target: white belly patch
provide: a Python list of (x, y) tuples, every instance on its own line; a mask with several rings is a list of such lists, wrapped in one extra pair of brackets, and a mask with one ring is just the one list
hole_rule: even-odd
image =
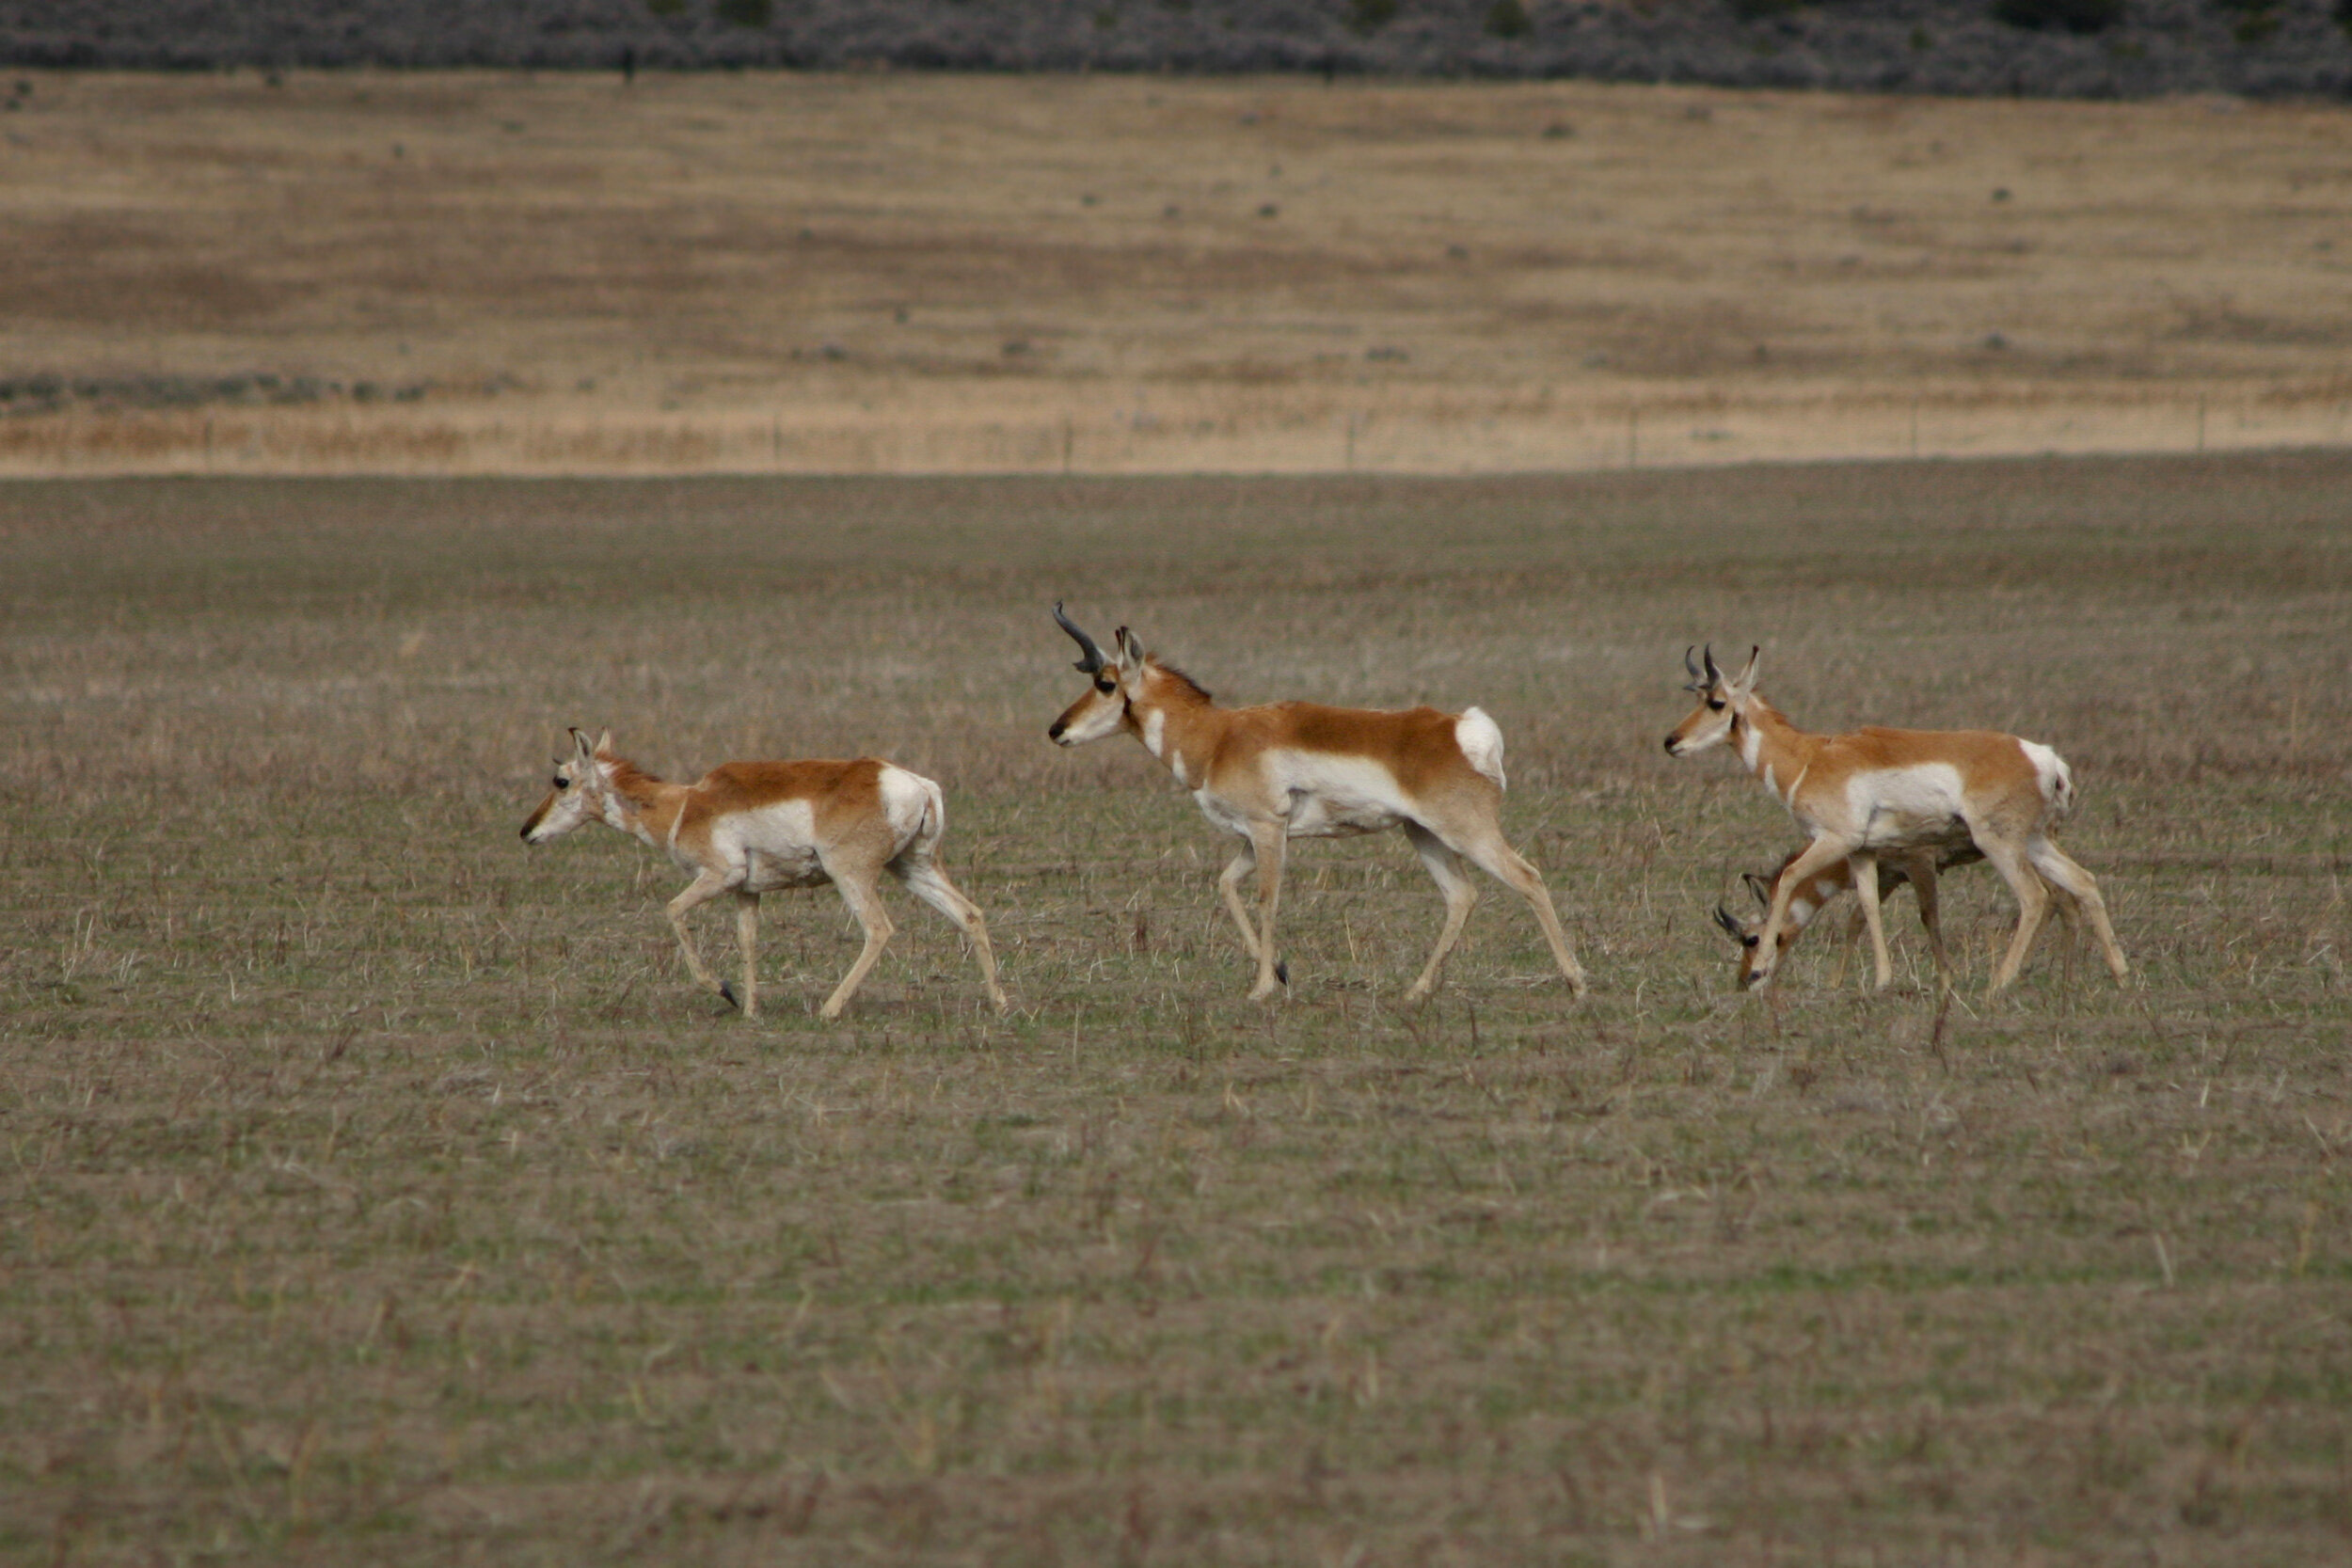
[(1287, 752), (1269, 754), (1267, 764), (1276, 794), (1289, 800), (1289, 834), (1294, 837), (1351, 835), (1391, 828), (1409, 814), (1408, 805), (1389, 768), (1369, 759), (1313, 752)]
[(1926, 763), (1856, 775), (1847, 785), (1847, 802), (1853, 833), (1864, 848), (1906, 847), (1948, 840), (1962, 816), (1964, 784), (1957, 768), (1946, 763)]

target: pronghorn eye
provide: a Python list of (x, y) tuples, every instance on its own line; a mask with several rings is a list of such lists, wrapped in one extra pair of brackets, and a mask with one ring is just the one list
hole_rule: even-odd
[(1096, 689), (1106, 694), (1116, 689), (1116, 683), (1108, 678), (1104, 678), (1096, 681)]
[(1707, 705), (1710, 711), (1722, 711), (1726, 705), (1723, 700), (1715, 698), (1708, 698)]
[(1753, 949), (1759, 945), (1760, 938), (1755, 934), (1748, 934), (1741, 938), (1743, 947)]
[(553, 786), (560, 791), (568, 787), (569, 781), (559, 773), (553, 777)]

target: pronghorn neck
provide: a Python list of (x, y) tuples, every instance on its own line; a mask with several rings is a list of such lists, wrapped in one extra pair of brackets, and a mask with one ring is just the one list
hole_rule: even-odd
[(603, 821), (654, 847), (666, 848), (690, 786), (666, 782), (643, 771), (627, 759), (612, 759), (604, 795)]
[(1146, 665), (1146, 677), (1139, 694), (1130, 699), (1123, 718), (1127, 728), (1184, 786), (1197, 788), (1205, 784), (1210, 759), (1215, 755), (1227, 716), (1202, 689), (1180, 672), (1152, 662)]
[(1744, 700), (1737, 710), (1728, 738), (1745, 766), (1776, 800), (1790, 804), (1821, 738), (1799, 730), (1759, 695), (1753, 695)]

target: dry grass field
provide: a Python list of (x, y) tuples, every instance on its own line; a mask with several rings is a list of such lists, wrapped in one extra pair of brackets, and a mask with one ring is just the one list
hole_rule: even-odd
[[(1958, 102), (1597, 86), (865, 75), (544, 76), (251, 72), (230, 75), (26, 74), (0, 118), (0, 374), (93, 382), (65, 411), (0, 419), (0, 473), (1525, 471), (1807, 458), (2339, 445), (2347, 438), (2352, 115), (2343, 105)], [(176, 407), (156, 387), (262, 374), (339, 383), (337, 395), (277, 404), (260, 391)]]
[[(2344, 871), (2352, 847), (2352, 461), (2298, 455), (1795, 467), (1542, 479), (39, 483), (0, 490), (0, 1556), (25, 1561), (2310, 1564), (2352, 1553), (2352, 1222)], [(1956, 873), (1945, 895), (1967, 988), (1939, 1014), (1905, 899), (1890, 914), (1903, 972), (1888, 994), (1830, 989), (1819, 937), (1776, 996), (1739, 997), (1708, 908), (1790, 842), (1786, 816), (1720, 759), (1667, 760), (1686, 641), (1767, 645), (1768, 689), (1800, 721), (2006, 726), (2061, 747), (2084, 790), (2067, 845), (2102, 877), (2137, 974), (2127, 991), (2054, 937), (2008, 999), (1980, 992), (2009, 907), (1983, 871)], [(1490, 895), (1433, 1006), (1394, 1006), (1438, 924), (1438, 896), (1395, 837), (1302, 848), (1285, 906), (1292, 994), (1261, 1009), (1212, 889), (1223, 847), (1135, 745), (1057, 752), (1042, 732), (1077, 683), (1045, 608), (1057, 595), (1101, 631), (1125, 620), (1225, 698), (1486, 705), (1510, 737), (1509, 832), (1544, 866), (1597, 989), (1571, 1004), (1522, 909)], [(601, 829), (530, 852), (515, 838), (566, 723), (598, 724), (673, 776), (736, 755), (886, 752), (946, 784), (949, 868), (989, 911), (1016, 1012), (991, 1015), (947, 927), (895, 891), (901, 936), (842, 1025), (810, 1016), (855, 945), (831, 894), (769, 900), (766, 1020), (747, 1027), (686, 985), (659, 914), (675, 874)]]

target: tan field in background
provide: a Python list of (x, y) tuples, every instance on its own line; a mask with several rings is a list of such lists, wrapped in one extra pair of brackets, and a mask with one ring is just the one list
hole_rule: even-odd
[(0, 473), (1386, 470), (1440, 472), (1816, 458), (2329, 445), (2346, 438), (2352, 337), (2352, 112), (2201, 100), (2129, 105), (1877, 99), (1653, 87), (1068, 78), (451, 75), (358, 73), (176, 77), (24, 74), (0, 146), (0, 377), (318, 377), (342, 388), (310, 404), (132, 408), (109, 390), (50, 412), (0, 414)]

